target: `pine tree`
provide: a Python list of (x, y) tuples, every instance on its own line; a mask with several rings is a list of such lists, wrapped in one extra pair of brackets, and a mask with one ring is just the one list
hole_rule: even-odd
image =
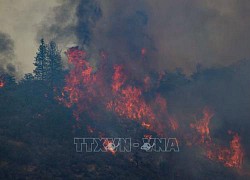
[(35, 79), (38, 80), (46, 80), (48, 63), (47, 60), (47, 49), (46, 45), (44, 41), (44, 39), (41, 39), (39, 48), (37, 54), (35, 58), (35, 64), (34, 62), (35, 68), (35, 70), (33, 71), (35, 75)]
[(49, 80), (52, 86), (57, 82), (60, 82), (62, 79), (62, 59), (60, 53), (56, 44), (54, 41), (50, 41), (50, 44), (49, 42), (47, 52), (48, 60), (48, 68), (47, 75), (48, 73), (47, 80)]

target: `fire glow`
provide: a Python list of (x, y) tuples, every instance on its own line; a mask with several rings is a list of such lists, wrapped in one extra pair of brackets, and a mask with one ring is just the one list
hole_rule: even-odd
[[(149, 90), (151, 78), (147, 75), (142, 79), (141, 86), (131, 85), (124, 66), (117, 64), (110, 68), (114, 71), (110, 77), (105, 69), (105, 65), (104, 60), (107, 60), (107, 55), (103, 53), (101, 55), (104, 64), (94, 71), (94, 69), (87, 60), (87, 53), (77, 48), (70, 48), (66, 53), (70, 65), (74, 65), (65, 79), (67, 85), (63, 88), (62, 95), (57, 99), (66, 106), (73, 109), (76, 120), (84, 120), (86, 114), (93, 119), (98, 119), (98, 110), (99, 106), (107, 111), (105, 113), (112, 112), (118, 117), (138, 122), (141, 126), (151, 131), (155, 132), (160, 136), (167, 136), (167, 132), (175, 132), (177, 131), (184, 136), (183, 131), (180, 126), (177, 119), (173, 115), (169, 114), (166, 99), (159, 94), (155, 94), (153, 99), (145, 100), (144, 93)], [(229, 135), (232, 135), (233, 137), (228, 147), (222, 147), (219, 145), (215, 144), (210, 134), (210, 122), (214, 115), (208, 108), (204, 108), (202, 118), (190, 124), (190, 130), (194, 130), (194, 138), (188, 139), (189, 142), (193, 145), (195, 144), (204, 147), (208, 159), (223, 163), (224, 166), (234, 168), (241, 168), (243, 161), (243, 149), (241, 144), (239, 135), (230, 131)], [(109, 151), (113, 154), (116, 153), (109, 147)], [(144, 56), (147, 50), (142, 50), (142, 55)], [(88, 126), (89, 131), (95, 131)], [(159, 78), (161, 78), (163, 74), (159, 74)], [(108, 81), (104, 78), (110, 78), (110, 80)], [(106, 142), (107, 147), (110, 142)]]
[(5, 85), (4, 81), (0, 79), (0, 88), (3, 88)]
[(196, 130), (199, 135), (198, 137), (200, 141), (195, 140), (199, 144), (204, 146), (206, 150), (206, 157), (212, 160), (214, 160), (220, 162), (224, 164), (224, 166), (234, 168), (232, 167), (238, 168), (242, 168), (243, 159), (244, 153), (243, 154), (243, 149), (240, 142), (240, 138), (238, 134), (228, 130), (228, 134), (233, 136), (229, 147), (223, 147), (214, 143), (210, 135), (210, 131), (209, 124), (211, 120), (211, 119), (214, 115), (215, 114), (208, 109), (209, 108), (204, 108), (203, 113), (203, 118), (195, 123), (190, 125), (190, 127)]
[(228, 147), (223, 147), (213, 144), (209, 144), (208, 147), (210, 148), (207, 152), (206, 156), (210, 159), (212, 160), (216, 160), (223, 163), (226, 167), (229, 167), (242, 168), (243, 159), (243, 155), (244, 156), (242, 147), (240, 143), (240, 138), (238, 134), (230, 131), (229, 130), (230, 134), (233, 134), (233, 138), (230, 143), (230, 146)]

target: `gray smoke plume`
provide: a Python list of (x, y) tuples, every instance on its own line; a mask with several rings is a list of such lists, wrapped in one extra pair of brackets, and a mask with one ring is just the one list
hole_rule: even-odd
[(147, 48), (147, 54), (146, 62), (147, 66), (156, 70), (174, 70), (177, 68), (182, 68), (184, 72), (189, 74), (194, 72), (197, 64), (199, 63), (206, 67), (214, 67), (228, 65), (241, 59), (250, 57), (249, 49), (250, 43), (250, 36), (248, 32), (250, 25), (249, 19), (250, 15), (249, 11), (250, 1), (227, 1), (223, 0), (213, 1), (202, 1), (192, 0), (188, 1), (162, 0), (152, 1), (148, 0), (142, 1), (123, 1), (119, 0), (103, 1), (98, 1), (79, 0), (77, 1), (65, 1), (59, 6), (55, 8), (41, 26), (38, 33), (38, 38), (44, 37), (49, 39), (53, 39), (63, 44), (64, 48), (68, 44), (88, 45), (91, 54), (96, 54), (103, 49), (107, 51), (112, 62), (123, 61), (137, 61), (142, 58), (140, 57), (141, 48)]
[(82, 1), (76, 0), (78, 1), (64, 1), (60, 6), (53, 8), (53, 10), (47, 17), (40, 26), (39, 30), (38, 28), (37, 38), (39, 41), (42, 37), (48, 40), (52, 40), (57, 42), (62, 48), (66, 48), (67, 46), (72, 44), (75, 45), (89, 45), (91, 41), (92, 37), (92, 32), (96, 21), (100, 18), (102, 14), (100, 9), (98, 5), (95, 1), (87, 0)]
[(16, 68), (13, 61), (14, 59), (14, 42), (8, 34), (1, 32), (0, 33), (0, 73), (8, 73), (12, 75), (14, 75), (16, 71)]
[[(38, 37), (55, 38), (57, 42), (64, 44), (69, 43), (75, 43), (82, 46), (86, 46), (92, 57), (97, 56), (100, 50), (105, 50), (109, 55), (109, 60), (113, 63), (122, 63), (129, 67), (129, 71), (133, 71), (132, 76), (136, 73), (141, 74), (145, 72), (166, 70), (172, 72), (177, 68), (182, 68), (184, 73), (193, 74), (188, 79), (181, 73), (169, 73), (166, 77), (167, 83), (157, 90), (167, 97), (170, 114), (175, 114), (180, 124), (188, 129), (191, 122), (194, 122), (194, 116), (206, 106), (210, 107), (216, 114), (211, 121), (211, 136), (219, 141), (228, 138), (227, 131), (231, 130), (237, 132), (242, 138), (242, 143), (248, 157), (250, 150), (249, 142), (250, 116), (249, 110), (250, 104), (250, 75), (250, 60), (238, 61), (250, 57), (250, 35), (248, 31), (250, 27), (250, 1), (244, 0), (240, 1), (226, 0), (206, 0), (202, 1), (196, 0), (158, 0), (154, 1), (150, 0), (127, 1), (117, 0), (102, 1), (66, 1), (60, 6), (55, 9), (52, 18), (47, 21)], [(179, 163), (181, 167), (184, 161), (189, 161), (190, 166), (185, 166), (187, 173), (191, 172), (196, 173), (198, 168), (202, 163), (203, 167), (199, 169), (197, 177), (201, 174), (206, 175), (207, 160), (201, 159), (196, 162), (192, 161), (196, 153), (189, 152), (180, 157)], [(141, 49), (146, 48), (146, 55), (142, 58)], [(246, 164), (249, 165), (250, 158), (246, 158)], [(173, 86), (177, 87), (169, 91)], [(171, 82), (171, 76), (174, 77)]]

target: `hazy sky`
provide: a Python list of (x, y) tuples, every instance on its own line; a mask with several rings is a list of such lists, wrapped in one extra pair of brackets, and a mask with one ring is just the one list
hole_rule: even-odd
[(0, 0), (0, 31), (9, 34), (14, 41), (14, 45), (15, 59), (19, 64), (20, 68), (25, 72), (30, 72), (33, 68), (33, 63), (35, 55), (37, 48), (36, 38), (37, 34), (37, 27), (41, 20), (46, 16), (49, 11), (51, 7), (55, 6), (57, 1), (53, 0), (49, 1), (33, 0)]
[[(109, 52), (118, 55), (114, 57), (125, 57), (131, 51), (131, 47), (135, 46), (132, 51), (140, 50), (142, 44), (151, 48), (151, 41), (155, 49), (149, 50), (154, 65), (158, 68), (162, 69), (173, 70), (177, 67), (181, 67), (185, 72), (189, 73), (193, 71), (198, 63), (206, 67), (216, 66), (220, 65), (224, 66), (245, 58), (250, 58), (250, 35), (249, 31), (250, 27), (250, 0), (181, 0), (128, 0), (124, 1), (112, 0), (97, 0), (102, 11), (102, 16), (96, 23), (95, 29), (93, 29), (91, 46), (98, 50), (104, 48)], [(84, 22), (87, 16), (96, 13), (85, 7), (86, 1), (76, 1), (64, 0), (60, 1), (52, 0), (0, 0), (0, 32), (6, 33), (10, 35), (14, 42), (15, 59), (19, 64), (20, 68), (25, 72), (31, 72), (33, 68), (33, 60), (38, 47), (36, 42), (39, 37), (45, 35), (48, 39), (55, 37), (59, 44), (65, 45), (76, 42), (74, 37), (79, 39), (84, 31)], [(81, 7), (80, 11), (76, 15), (74, 8)], [(135, 23), (142, 23), (143, 18), (147, 23), (139, 25)]]

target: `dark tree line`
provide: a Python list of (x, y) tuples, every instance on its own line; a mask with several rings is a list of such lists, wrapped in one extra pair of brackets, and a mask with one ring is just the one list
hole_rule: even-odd
[(35, 68), (33, 72), (34, 74), (29, 73), (25, 75), (24, 79), (27, 80), (34, 80), (47, 82), (50, 86), (52, 86), (59, 83), (63, 80), (63, 69), (62, 62), (61, 53), (56, 44), (54, 41), (50, 41), (47, 45), (43, 39), (40, 40), (40, 45), (36, 54), (34, 65), (35, 65)]

